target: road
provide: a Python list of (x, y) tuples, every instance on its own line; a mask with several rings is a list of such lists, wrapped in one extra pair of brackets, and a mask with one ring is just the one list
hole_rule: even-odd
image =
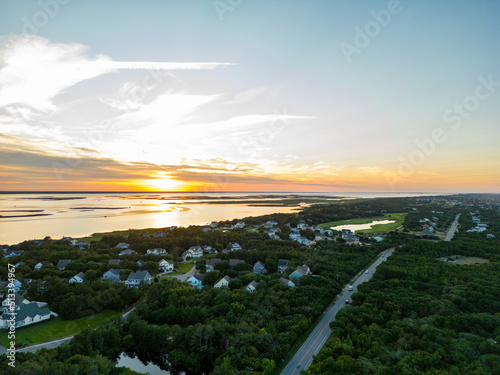
[(351, 297), (357, 290), (358, 285), (369, 280), (375, 271), (377, 266), (387, 259), (393, 252), (395, 248), (391, 248), (384, 251), (374, 263), (367, 268), (368, 273), (363, 272), (352, 284), (353, 290), (349, 291), (347, 286), (337, 298), (333, 305), (328, 307), (321, 320), (307, 339), (281, 373), (281, 375), (299, 375), (302, 369), (307, 369), (312, 362), (314, 354), (315, 356), (325, 343), (331, 332), (329, 324), (334, 321), (337, 313), (340, 309), (346, 306), (345, 301), (347, 300), (351, 301)]
[(444, 241), (451, 241), (456, 231), (458, 224), (458, 220), (460, 216), (460, 214), (457, 214), (454, 221), (451, 226), (448, 232)]

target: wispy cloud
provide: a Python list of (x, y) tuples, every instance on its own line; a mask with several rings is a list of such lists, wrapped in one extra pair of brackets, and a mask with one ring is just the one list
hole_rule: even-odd
[(0, 51), (0, 106), (5, 106), (11, 104), (21, 104), (42, 111), (48, 111), (56, 109), (53, 101), (55, 97), (77, 83), (94, 78), (101, 75), (125, 69), (156, 70), (204, 70), (217, 68), (231, 63), (203, 62), (127, 62), (113, 61), (110, 57), (103, 55), (87, 56), (88, 46), (76, 43), (53, 43), (46, 39), (38, 36), (23, 36), (4, 39)]

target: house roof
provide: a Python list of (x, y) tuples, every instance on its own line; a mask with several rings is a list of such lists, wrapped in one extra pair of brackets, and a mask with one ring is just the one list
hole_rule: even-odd
[(230, 259), (229, 261), (229, 265), (230, 267), (234, 267), (236, 265), (240, 263), (245, 263), (245, 261), (238, 259)]
[(285, 259), (280, 259), (278, 262), (278, 267), (287, 267), (290, 261)]
[(108, 265), (119, 265), (121, 262), (121, 260), (119, 259), (111, 259), (108, 261)]
[(264, 268), (265, 268), (265, 264), (263, 262), (259, 261), (257, 261), (254, 265), (255, 268), (256, 266), (260, 265)]
[(82, 272), (79, 272), (79, 273), (75, 275), (75, 277), (77, 276), (83, 280), (85, 276), (86, 275)]
[(57, 266), (59, 268), (64, 268), (73, 260), (67, 259), (62, 259), (58, 261)]
[(279, 282), (280, 284), (285, 286), (289, 286), (289, 284), (290, 280), (286, 279), (287, 278), (280, 277)]
[[(25, 301), (25, 298), (19, 294), (15, 294), (14, 301), (14, 302), (16, 306), (19, 305)], [(6, 299), (2, 302), (4, 302), (8, 299)]]
[[(45, 307), (46, 308), (40, 308), (37, 302), (31, 302), (27, 304), (21, 304), (17, 307), (16, 312), (15, 321), (22, 321), (28, 317), (33, 318), (37, 315), (45, 316), (51, 313), (49, 309)], [(2, 316), (3, 319), (10, 319), (12, 315), (4, 313)]]
[(196, 274), (190, 277), (193, 277), (198, 280), (201, 281), (204, 279), (204, 275), (200, 274)]
[(216, 259), (209, 259), (206, 261), (206, 265), (210, 265), (213, 266), (221, 262), (222, 260), (218, 258), (214, 258)]
[(127, 249), (122, 251), (118, 254), (123, 255), (129, 255), (136, 254), (136, 252), (130, 249)]
[(142, 281), (147, 280), (151, 277), (149, 273), (146, 271), (139, 271), (135, 272), (131, 272), (129, 275), (127, 280), (140, 280)]
[(121, 269), (111, 269), (109, 270), (105, 273), (105, 274), (110, 272), (115, 275), (119, 276)]
[(260, 284), (258, 282), (254, 281), (253, 281), (247, 285), (247, 287), (252, 286), (254, 288), (258, 288), (256, 287)]

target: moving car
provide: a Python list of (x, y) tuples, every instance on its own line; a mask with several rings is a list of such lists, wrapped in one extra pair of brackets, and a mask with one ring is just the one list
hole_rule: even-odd
[(351, 301), (347, 300), (346, 299), (345, 304), (349, 304), (350, 302)]
[(350, 291), (354, 290), (353, 289), (353, 287), (351, 284), (348, 289)]
[(367, 270), (366, 269), (365, 274), (368, 274), (369, 272), (369, 270)]

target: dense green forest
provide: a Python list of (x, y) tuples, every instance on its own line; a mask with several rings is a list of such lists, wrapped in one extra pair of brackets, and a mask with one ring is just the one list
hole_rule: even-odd
[[(0, 356), (0, 367), (5, 374), (133, 374), (130, 370), (115, 367), (114, 362), (122, 352), (156, 364), (174, 374), (272, 374), (294, 345), (351, 279), (373, 261), (382, 250), (394, 246), (398, 247), (393, 256), (379, 267), (370, 282), (360, 285), (351, 305), (340, 312), (332, 326), (332, 336), (308, 370), (311, 375), (338, 374), (492, 374), (499, 373), (500, 305), (500, 241), (499, 212), (489, 206), (473, 206), (470, 196), (459, 197), (367, 199), (314, 205), (294, 214), (277, 214), (243, 219), (248, 226), (241, 229), (223, 229), (235, 224), (237, 220), (221, 222), (218, 230), (205, 231), (199, 226), (166, 230), (163, 237), (143, 236), (155, 230), (132, 231), (126, 236), (108, 234), (91, 242), (87, 251), (76, 250), (63, 241), (47, 239), (40, 244), (31, 241), (10, 247), (25, 250), (18, 260), (25, 262), (18, 267), (19, 274), (34, 279), (25, 290), (29, 299), (44, 301), (64, 319), (72, 319), (110, 308), (121, 308), (137, 301), (136, 308), (127, 320), (117, 318), (104, 325), (79, 333), (66, 345), (32, 354), (16, 353), (16, 368), (9, 367), (6, 356)], [(379, 243), (366, 237), (367, 246), (349, 246), (340, 238), (318, 241), (314, 246), (305, 246), (287, 238), (292, 228), (300, 222), (312, 225), (338, 220), (360, 217), (375, 217), (386, 212), (408, 212), (404, 225), (419, 231), (422, 219), (435, 217), (443, 230), (449, 225), (457, 213), (461, 214), (459, 232), (451, 242), (429, 241), (430, 236), (417, 236), (406, 230), (388, 233), (386, 239)], [(109, 260), (117, 257), (119, 250), (113, 247), (125, 240), (137, 254), (124, 256), (119, 267), (130, 270), (147, 269), (154, 275), (157, 271), (152, 265), (163, 257), (145, 254), (147, 249), (159, 247), (167, 249), (165, 258), (177, 260), (183, 251), (193, 245), (210, 245), (219, 250), (224, 249), (231, 241), (239, 242), (244, 250), (209, 255), (196, 262), (197, 271), (205, 274), (204, 288), (197, 289), (173, 279), (163, 280), (139, 289), (103, 282), (99, 279)], [(286, 287), (279, 283), (279, 277), (288, 277), (296, 267), (305, 263), (310, 267), (312, 275), (302, 277), (295, 288)], [(34, 264), (45, 259), (55, 263), (61, 259), (73, 259), (64, 272), (55, 269), (33, 270)], [(458, 265), (448, 261), (452, 255), (485, 258), (490, 263)], [(280, 239), (270, 239), (262, 226), (268, 220), (276, 220)], [(472, 219), (474, 215), (481, 217), (481, 222), (488, 223), (488, 231), (483, 233), (467, 233), (475, 224)], [(69, 284), (66, 279), (78, 272), (85, 272), (86, 282), (82, 284)], [(216, 257), (222, 260), (212, 272), (205, 272), (205, 259)], [(266, 264), (269, 274), (254, 274), (251, 267), (258, 260)], [(211, 286), (223, 276), (230, 276), (229, 288), (218, 289)], [(290, 259), (289, 268), (282, 274), (276, 272), (278, 259)], [(244, 289), (252, 280), (259, 283), (255, 292), (251, 293)], [(228, 259), (239, 259), (245, 262), (231, 268)], [(306, 228), (301, 234), (313, 238), (315, 231)], [(449, 206), (448, 199), (461, 203)], [(141, 267), (138, 260), (146, 261)]]
[[(485, 240), (483, 234), (474, 234), (460, 231), (455, 241), (435, 243), (406, 239), (406, 245), (397, 250), (387, 262), (380, 266), (371, 281), (359, 287), (359, 292), (353, 296), (353, 304), (339, 313), (335, 322), (331, 323), (332, 333), (331, 338), (315, 358), (307, 373), (311, 375), (346, 374), (500, 374), (500, 244), (498, 240)], [(457, 254), (488, 259), (489, 263), (458, 265), (437, 259)], [(498, 215), (493, 211), (483, 211), (481, 217), (488, 220), (493, 231), (498, 232)], [(467, 229), (469, 224), (468, 214), (464, 212), (463, 226)]]

